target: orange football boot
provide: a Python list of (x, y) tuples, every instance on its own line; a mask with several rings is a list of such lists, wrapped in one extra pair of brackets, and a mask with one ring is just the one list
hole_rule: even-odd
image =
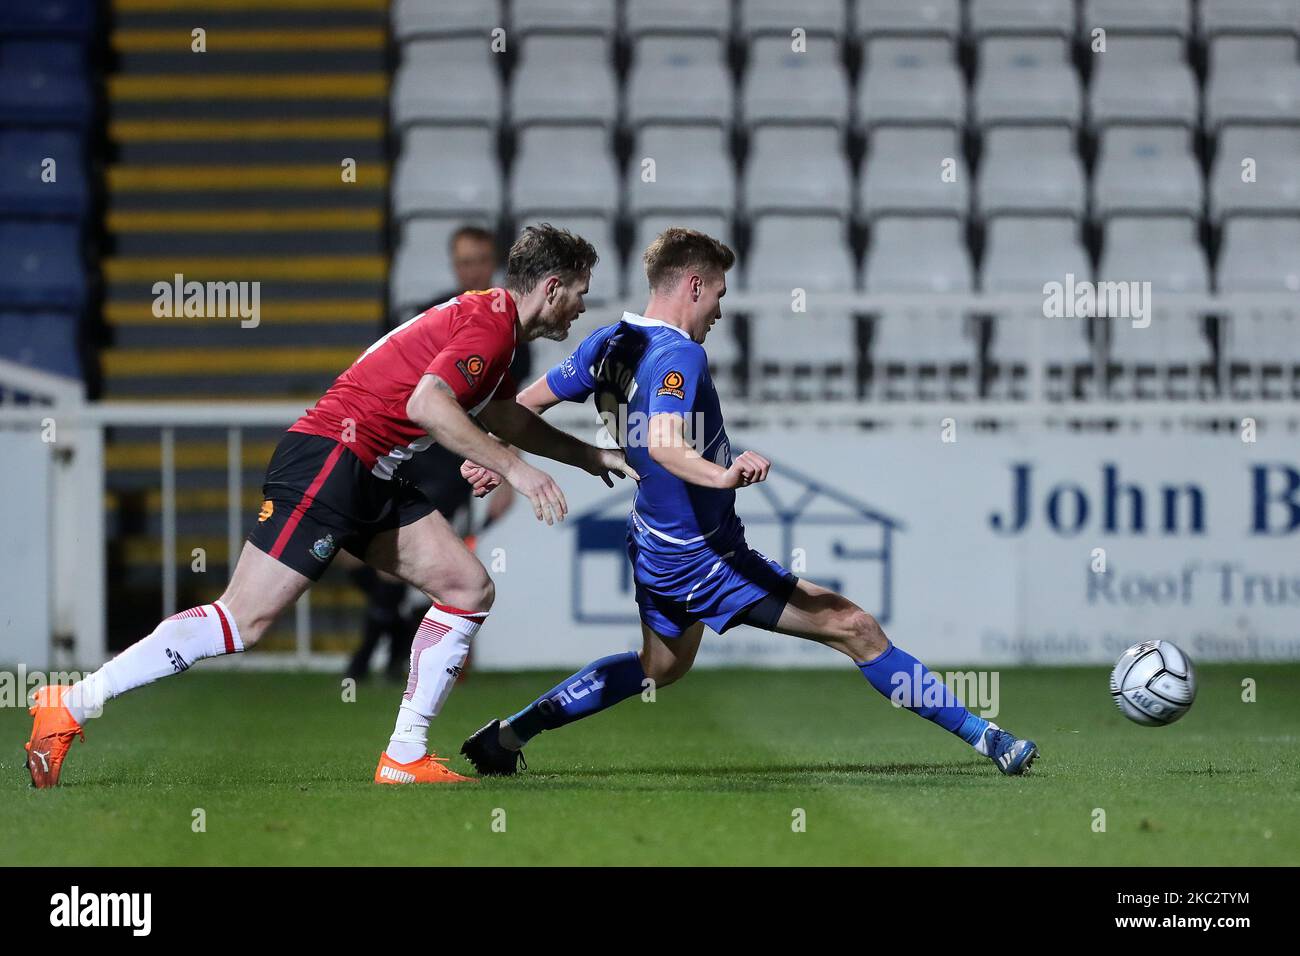
[(448, 758), (430, 754), (409, 763), (402, 764), (395, 761), (384, 752), (381, 756), (374, 778), (376, 784), (403, 784), (424, 783), (428, 784), (447, 783), (477, 782), (476, 778), (469, 777), (458, 774), (444, 766)]
[(36, 788), (49, 788), (58, 785), (62, 765), (74, 737), (85, 739), (83, 731), (62, 701), (71, 687), (47, 685), (36, 690), (29, 712), (34, 718), (32, 734), (25, 746), (27, 752), (26, 765)]

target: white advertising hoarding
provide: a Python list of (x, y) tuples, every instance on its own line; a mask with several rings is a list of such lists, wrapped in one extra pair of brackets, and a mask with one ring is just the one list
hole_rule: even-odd
[[(822, 432), (730, 429), (733, 450), (755, 449), (775, 462), (769, 482), (737, 492), (750, 544), (805, 577), (841, 591), (879, 618), (892, 639), (931, 664), (1109, 663), (1130, 644), (1149, 638), (1173, 639), (1196, 659), (1300, 658), (1300, 449), (1278, 436), (1245, 443), (1239, 435), (1174, 433), (1121, 436), (958, 432), (956, 441), (942, 442), (938, 417), (932, 433), (876, 435), (841, 428)], [(640, 635), (624, 543), (631, 485), (610, 490), (589, 477), (560, 465), (555, 472), (568, 496), (571, 514), (565, 525), (549, 529), (520, 507), (482, 537), (479, 552), (498, 583), (498, 597), (490, 623), (476, 643), (476, 667), (575, 667), (597, 656), (639, 646)], [(705, 638), (698, 662), (747, 666), (836, 665), (840, 656), (808, 642), (741, 627)]]

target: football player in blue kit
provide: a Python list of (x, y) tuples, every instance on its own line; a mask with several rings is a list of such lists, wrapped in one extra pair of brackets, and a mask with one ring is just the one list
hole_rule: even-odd
[[(643, 650), (604, 657), (579, 670), (508, 719), (493, 720), (464, 742), (462, 751), (482, 774), (515, 774), (522, 761), (522, 749), (534, 736), (594, 714), (642, 691), (649, 679), (659, 689), (681, 678), (691, 668), (706, 625), (721, 634), (739, 623), (819, 642), (848, 656), (878, 692), (956, 735), (1008, 775), (1025, 774), (1038, 754), (1035, 742), (1019, 738), (966, 709), (934, 673), (887, 638), (876, 619), (842, 595), (802, 579), (747, 545), (743, 526), (734, 509), (736, 490), (766, 480), (771, 462), (751, 450), (733, 457), (702, 342), (718, 318), (734, 253), (723, 243), (693, 229), (669, 228), (643, 254), (651, 296), (642, 316), (624, 312), (622, 320), (588, 335), (571, 356), (519, 394), (517, 401), (539, 414), (562, 401), (584, 403), (590, 396), (641, 480), (628, 520), (627, 541), (643, 635)], [(498, 483), (496, 475), (467, 461), (462, 471), (480, 495)]]

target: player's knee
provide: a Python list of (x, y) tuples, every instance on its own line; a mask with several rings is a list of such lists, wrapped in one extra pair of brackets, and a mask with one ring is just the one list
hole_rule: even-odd
[(436, 592), (437, 598), (441, 603), (466, 610), (478, 612), (490, 610), (495, 600), (495, 585), (484, 569), (480, 565), (475, 573), (470, 573), (452, 583), (439, 587)]
[(884, 652), (888, 645), (887, 639), (878, 621), (870, 614), (855, 606), (846, 615), (844, 624), (845, 634), (845, 649), (855, 660), (862, 661), (872, 660)]
[(669, 654), (655, 655), (648, 655), (643, 651), (640, 655), (643, 672), (647, 678), (651, 680), (657, 688), (665, 687), (682, 678), (690, 669), (693, 662), (689, 660), (685, 660)]

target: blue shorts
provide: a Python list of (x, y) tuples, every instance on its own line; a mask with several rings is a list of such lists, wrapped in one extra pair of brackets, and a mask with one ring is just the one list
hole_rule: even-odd
[(667, 551), (645, 543), (648, 532), (635, 526), (636, 518), (629, 516), (628, 551), (634, 574), (636, 599), (642, 621), (664, 638), (678, 637), (693, 624), (701, 621), (719, 634), (743, 622), (770, 629), (775, 625), (799, 578), (778, 563), (748, 546), (742, 536), (724, 547), (699, 546)]

